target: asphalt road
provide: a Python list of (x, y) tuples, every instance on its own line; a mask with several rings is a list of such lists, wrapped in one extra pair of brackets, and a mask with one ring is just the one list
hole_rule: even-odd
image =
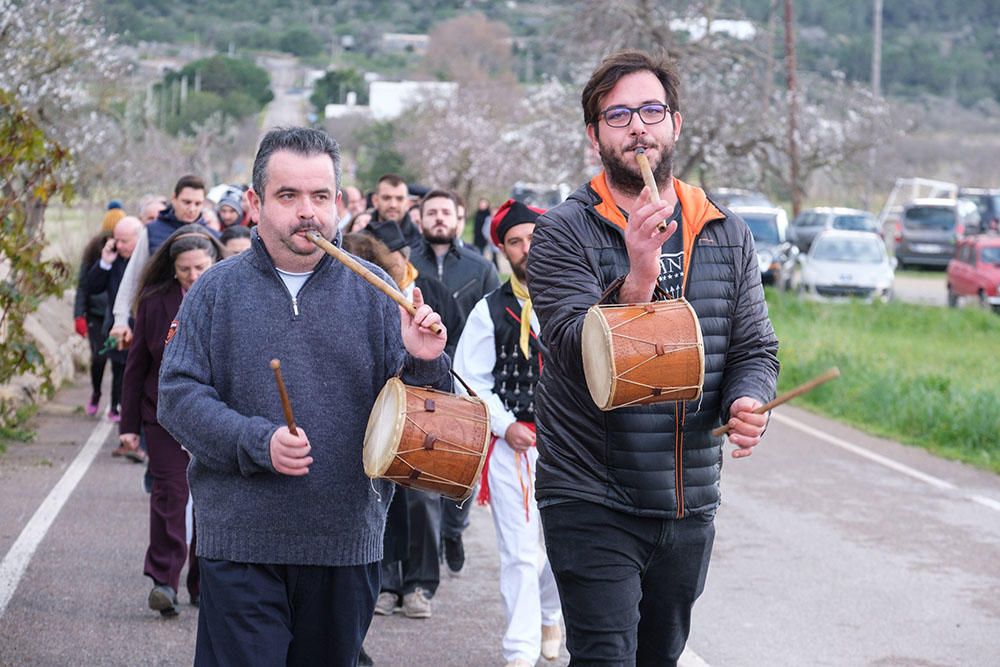
[(896, 274), (893, 290), (895, 299), (905, 302), (922, 305), (947, 306), (946, 273), (940, 270), (927, 270), (925, 271), (910, 271)]
[(273, 55), (261, 58), (260, 64), (271, 74), (271, 88), (275, 97), (265, 110), (262, 128), (265, 131), (275, 127), (283, 127), (300, 126), (306, 123), (305, 111), (308, 104), (307, 93), (304, 91), (292, 92), (296, 83), (296, 79), (300, 74), (300, 68), (296, 58)]
[[(683, 665), (996, 665), (1000, 660), (1000, 478), (893, 443), (871, 437), (792, 407), (781, 407), (755, 456), (739, 461), (726, 457), (716, 546), (705, 593), (695, 609), (694, 629)], [(146, 535), (147, 497), (140, 488), (141, 466), (110, 458), (111, 438), (104, 442), (37, 547), (0, 618), (0, 665), (190, 665), (198, 610), (185, 604), (181, 617), (165, 621), (144, 606), (150, 583), (141, 574)], [(496, 583), (498, 565), (489, 510), (475, 506), (467, 539), (468, 562), (461, 578), (443, 580), (430, 620), (376, 617), (366, 645), (378, 665), (502, 666), (499, 646), (504, 617)], [(32, 444), (12, 444), (0, 462), (0, 606), (13, 544), (76, 458), (98, 422), (73, 409), (87, 398), (83, 388), (65, 388), (37, 419), (38, 437)], [(539, 665), (567, 665), (565, 653), (559, 661)]]

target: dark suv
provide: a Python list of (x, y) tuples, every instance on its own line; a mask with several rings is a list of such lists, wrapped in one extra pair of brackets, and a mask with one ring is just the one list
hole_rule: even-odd
[(945, 199), (929, 198), (913, 200), (904, 206), (895, 235), (895, 254), (900, 268), (915, 265), (946, 267), (954, 253), (957, 240), (964, 236), (967, 229), (974, 231), (979, 227), (979, 213), (975, 203), (966, 199)]

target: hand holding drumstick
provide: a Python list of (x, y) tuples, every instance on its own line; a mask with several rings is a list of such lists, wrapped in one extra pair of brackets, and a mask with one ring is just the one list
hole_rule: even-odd
[(271, 437), (269, 447), (271, 463), (277, 473), (292, 476), (305, 476), (309, 471), (308, 466), (314, 461), (310, 455), (311, 447), (305, 432), (296, 427), (287, 393), (280, 370), (280, 361), (273, 358), (270, 364), (275, 374), (277, 384), (287, 424), (278, 428)]
[(825, 383), (840, 376), (839, 368), (833, 367), (822, 374), (803, 384), (778, 396), (767, 404), (761, 405), (759, 401), (748, 397), (742, 397), (734, 401), (730, 409), (731, 419), (725, 424), (710, 432), (714, 436), (728, 434), (729, 440), (740, 448), (733, 452), (734, 459), (752, 455), (752, 449), (760, 440), (767, 422), (766, 412)]

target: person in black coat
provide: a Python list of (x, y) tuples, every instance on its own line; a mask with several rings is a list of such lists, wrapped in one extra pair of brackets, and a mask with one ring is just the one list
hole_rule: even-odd
[[(138, 217), (126, 216), (116, 223), (112, 237), (105, 242), (98, 259), (91, 264), (83, 282), (83, 290), (87, 298), (104, 293), (106, 304), (98, 339), (103, 347), (113, 323), (112, 306), (117, 295), (124, 274), (143, 226)], [(119, 350), (114, 346), (106, 353), (112, 364), (112, 381), (111, 396), (107, 416), (112, 421), (120, 421), (119, 407), (122, 394), (122, 382), (127, 354), (127, 350)], [(141, 462), (143, 458), (140, 453), (133, 453), (128, 457)], [(128, 453), (119, 448), (113, 454), (122, 456)]]
[(92, 389), (91, 397), (86, 407), (86, 414), (90, 416), (96, 415), (102, 392), (103, 375), (108, 359), (106, 353), (102, 351), (104, 340), (101, 336), (107, 308), (107, 296), (105, 292), (89, 293), (87, 289), (86, 278), (89, 271), (101, 255), (102, 250), (112, 235), (107, 232), (101, 232), (92, 238), (84, 249), (78, 275), (78, 284), (74, 304), (74, 328), (79, 335), (88, 339), (91, 352), (90, 365), (90, 374)]

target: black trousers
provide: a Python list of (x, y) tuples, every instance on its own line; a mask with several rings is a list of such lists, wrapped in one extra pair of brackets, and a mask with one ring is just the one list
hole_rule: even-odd
[(659, 666), (676, 665), (690, 631), (691, 608), (704, 587), (714, 538), (714, 515), (702, 515), (680, 520), (645, 518), (616, 511), (594, 503), (574, 500), (544, 507), (540, 511), (548, 556), (556, 580), (564, 614), (571, 665)]
[(379, 586), (378, 563), (341, 567), (248, 564), (201, 558), (200, 562), (201, 590), (195, 666), (313, 666), (355, 667), (365, 634), (371, 621)]
[(92, 318), (88, 317), (86, 320), (87, 324), (88, 338), (91, 352), (91, 361), (90, 372), (93, 396), (100, 397), (104, 372), (108, 359), (106, 354), (99, 353), (104, 344), (103, 329), (103, 318)]
[(440, 583), (439, 541), (441, 518), (440, 495), (414, 489), (407, 489), (406, 494), (409, 528), (408, 553), (404, 560), (391, 563), (383, 562), (381, 573), (381, 590), (405, 595), (420, 587), (426, 592), (428, 597), (433, 597)]
[(472, 496), (461, 505), (454, 500), (444, 497), (440, 497), (441, 507), (441, 537), (447, 539), (459, 539), (470, 524), (470, 512), (475, 501), (476, 493), (474, 489)]

